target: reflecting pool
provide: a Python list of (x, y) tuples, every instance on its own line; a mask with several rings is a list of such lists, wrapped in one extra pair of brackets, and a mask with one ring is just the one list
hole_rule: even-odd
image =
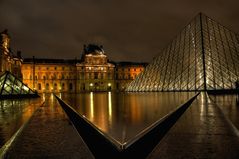
[(63, 100), (76, 109), (79, 113), (83, 115), (99, 128), (115, 139), (122, 143), (126, 142), (131, 139), (143, 130), (167, 114), (172, 111), (177, 107), (184, 103), (194, 95), (195, 95), (195, 92), (165, 92), (129, 93), (120, 93), (106, 92), (96, 93), (90, 92), (92, 93), (70, 94), (61, 94), (59, 95)]
[[(110, 136), (122, 143), (123, 143), (134, 137), (143, 130), (185, 102), (195, 94), (194, 92), (170, 92), (148, 93), (130, 93), (108, 92), (91, 92), (87, 93), (71, 94), (62, 93), (57, 95), (77, 110), (81, 114), (83, 115), (95, 125)], [(41, 98), (33, 99), (25, 99), (17, 100), (9, 99), (0, 101), (0, 146), (2, 146), (6, 141), (10, 139), (15, 132), (21, 127), (23, 123), (27, 121), (32, 114), (44, 100), (45, 102), (44, 107), (48, 107), (47, 112), (42, 116), (43, 120), (51, 118), (61, 120), (63, 119), (68, 120), (65, 114), (53, 94), (41, 94)], [(37, 132), (41, 134), (45, 132)]]

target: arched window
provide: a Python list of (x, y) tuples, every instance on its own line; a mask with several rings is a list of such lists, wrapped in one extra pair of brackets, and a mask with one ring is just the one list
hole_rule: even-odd
[(63, 82), (62, 84), (62, 90), (66, 89), (65, 88), (65, 84)]
[(38, 83), (38, 90), (41, 90), (41, 85), (42, 84)]
[(73, 86), (71, 82), (69, 85), (69, 90), (72, 90), (73, 88)]
[(54, 90), (57, 90), (57, 84), (55, 82), (54, 86)]
[(49, 90), (49, 85), (50, 84), (46, 83), (46, 90)]

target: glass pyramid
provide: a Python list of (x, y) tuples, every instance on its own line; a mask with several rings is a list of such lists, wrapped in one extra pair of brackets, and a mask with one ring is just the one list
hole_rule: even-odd
[(37, 97), (38, 95), (37, 93), (32, 90), (21, 81), (12, 74), (10, 72), (6, 71), (3, 75), (0, 76), (0, 99), (9, 98), (14, 98), (31, 97)]
[(200, 14), (195, 17), (166, 48), (162, 50), (161, 54), (156, 57), (137, 78), (128, 85), (126, 91), (185, 91), (208, 90), (226, 90), (235, 89), (235, 84), (239, 79), (239, 36), (207, 16), (200, 13)]

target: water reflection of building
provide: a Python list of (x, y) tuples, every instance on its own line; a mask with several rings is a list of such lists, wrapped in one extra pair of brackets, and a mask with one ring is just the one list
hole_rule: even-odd
[(6, 71), (8, 71), (12, 73), (17, 77), (21, 79), (22, 78), (21, 69), (22, 60), (21, 56), (21, 52), (19, 50), (16, 55), (11, 51), (10, 46), (10, 37), (7, 31), (8, 30), (4, 30), (4, 31), (0, 33), (0, 74), (2, 74)]
[(82, 56), (80, 60), (75, 59), (73, 60), (49, 59), (38, 59), (34, 58), (30, 59), (24, 59), (23, 66), (22, 65), (23, 80), (29, 87), (33, 88), (39, 92), (68, 92), (95, 91), (124, 90), (127, 84), (133, 80), (141, 71), (143, 71), (146, 64), (144, 63), (131, 63), (119, 62), (121, 63), (109, 62), (109, 61), (104, 51), (102, 46), (99, 46), (91, 44), (87, 46), (84, 46), (84, 50)]

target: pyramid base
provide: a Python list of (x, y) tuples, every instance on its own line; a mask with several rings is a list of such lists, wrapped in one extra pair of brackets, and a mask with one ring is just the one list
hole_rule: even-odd
[(226, 90), (207, 90), (207, 93), (210, 94), (216, 94), (214, 95), (219, 94), (239, 94), (239, 89), (228, 89)]

